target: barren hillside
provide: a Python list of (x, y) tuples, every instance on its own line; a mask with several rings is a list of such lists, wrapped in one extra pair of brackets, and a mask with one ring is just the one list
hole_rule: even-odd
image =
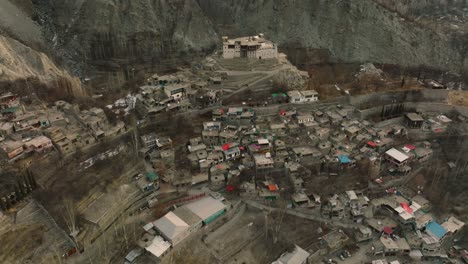
[[(463, 20), (466, 16), (466, 1), (461, 0), (453, 1), (428, 0), (422, 1), (374, 0), (321, 1), (266, 0), (258, 1), (236, 0), (221, 1), (203, 0), (152, 1), (82, 0), (77, 1), (63, 0), (50, 1), (28, 0), (17, 1), (0, 0), (3, 14), (0, 23), (3, 32), (31, 46), (40, 46), (49, 53), (62, 60), (64, 66), (75, 75), (92, 78), (96, 84), (111, 83), (116, 86), (133, 77), (140, 71), (161, 71), (173, 69), (179, 65), (193, 61), (201, 55), (213, 51), (222, 35), (237, 36), (261, 32), (280, 45), (294, 63), (305, 66), (316, 63), (344, 62), (349, 63), (373, 62), (417, 67), (422, 66), (468, 75), (468, 35), (463, 33)], [(435, 23), (441, 16), (450, 18), (445, 24)], [(445, 30), (445, 25), (460, 31)]]

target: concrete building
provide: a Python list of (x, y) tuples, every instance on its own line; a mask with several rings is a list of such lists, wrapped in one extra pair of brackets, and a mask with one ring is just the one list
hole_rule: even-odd
[(174, 246), (184, 239), (190, 234), (189, 229), (189, 225), (180, 218), (172, 212), (170, 212), (165, 215), (159, 219), (153, 222), (154, 226), (161, 235)]
[(409, 157), (405, 154), (394, 148), (391, 148), (391, 149), (385, 152), (385, 158), (392, 163), (398, 166), (403, 166), (409, 159)]
[(355, 239), (357, 242), (361, 242), (365, 241), (372, 240), (372, 230), (368, 227), (360, 227), (355, 233), (354, 235)]
[(155, 133), (151, 133), (149, 134), (148, 134), (141, 136), (141, 140), (143, 144), (143, 146), (149, 149), (153, 149), (156, 148), (157, 135)]
[(465, 223), (458, 219), (453, 216), (452, 216), (449, 218), (444, 222), (440, 225), (447, 231), (447, 234), (455, 234), (464, 227)]
[(186, 223), (189, 225), (189, 231), (190, 233), (194, 232), (198, 230), (202, 227), (203, 223), (201, 218), (199, 217), (185, 206), (181, 206), (174, 210), (173, 213), (175, 214)]
[(343, 203), (339, 200), (337, 195), (335, 195), (329, 199), (327, 203), (326, 201), (321, 207), (321, 212), (323, 216), (328, 217), (331, 219), (334, 218), (338, 218), (340, 219), (344, 217), (345, 213), (345, 207)]
[(291, 252), (285, 252), (275, 261), (271, 263), (273, 264), (309, 264), (308, 259), (310, 255), (308, 252), (296, 245), (293, 251)]
[(434, 221), (432, 221), (427, 224), (425, 228), (426, 233), (437, 240), (438, 241), (440, 241), (444, 239), (447, 233), (447, 230), (442, 226), (436, 222)]
[(209, 146), (217, 145), (219, 142), (219, 131), (215, 130), (203, 130), (202, 133), (202, 139), (205, 144)]
[(51, 150), (53, 147), (52, 140), (47, 137), (43, 136), (39, 136), (25, 143), (26, 152), (31, 152), (42, 153), (46, 151)]
[(190, 84), (173, 84), (175, 85), (166, 86), (164, 87), (164, 91), (167, 97), (171, 98), (175, 100), (179, 100), (184, 99), (190, 87)]
[(192, 203), (186, 205), (187, 209), (196, 215), (201, 219), (203, 224), (207, 224), (213, 221), (226, 212), (226, 205), (220, 201), (210, 196), (208, 196)]
[(414, 152), (416, 160), (417, 160), (421, 162), (428, 160), (432, 155), (433, 153), (432, 149), (428, 148), (423, 148), (419, 147), (415, 149)]
[(404, 121), (407, 127), (412, 128), (421, 128), (423, 124), (424, 120), (421, 116), (415, 113), (407, 113), (406, 115), (405, 113)]
[(261, 59), (274, 59), (278, 57), (277, 45), (274, 43), (265, 39), (263, 34), (260, 33), (259, 35), (255, 36), (242, 37), (233, 39), (229, 39), (229, 38), (225, 36), (222, 38), (223, 42), (223, 58), (226, 59), (238, 58)]
[(336, 231), (332, 231), (324, 236), (322, 238), (327, 247), (330, 252), (336, 251), (342, 247), (348, 242), (349, 238), (342, 230), (334, 230)]
[(145, 246), (145, 250), (151, 254), (151, 255), (157, 259), (159, 259), (165, 255), (169, 250), (171, 246), (171, 244), (163, 239), (161, 236), (155, 236), (151, 243), (146, 248)]
[(274, 166), (274, 161), (270, 156), (257, 154), (258, 155), (254, 155), (254, 158), (256, 169), (264, 169), (273, 168)]
[(289, 98), (289, 102), (292, 103), (302, 103), (313, 102), (318, 101), (318, 93), (314, 90), (306, 90), (304, 91), (291, 91), (287, 93)]
[(411, 250), (411, 249), (408, 243), (405, 238), (401, 238), (393, 239), (391, 237), (384, 235), (382, 235), (379, 240), (374, 242), (373, 245), (375, 249), (374, 254), (375, 255), (385, 255), (383, 256), (392, 255), (409, 254)]

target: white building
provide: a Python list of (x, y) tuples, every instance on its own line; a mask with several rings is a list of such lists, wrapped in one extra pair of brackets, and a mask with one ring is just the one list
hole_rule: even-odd
[(238, 58), (261, 59), (273, 59), (278, 57), (277, 45), (274, 43), (265, 39), (263, 34), (260, 33), (259, 35), (255, 36), (242, 37), (233, 39), (230, 39), (224, 35), (223, 40), (223, 58), (227, 59)]
[(452, 216), (449, 218), (443, 223), (440, 225), (448, 232), (446, 233), (454, 234), (456, 233), (464, 227), (465, 223), (458, 219), (453, 216)]
[(405, 164), (409, 159), (409, 157), (395, 148), (391, 148), (391, 149), (385, 152), (385, 158), (392, 163), (398, 166), (401, 166)]
[(291, 252), (286, 252), (281, 255), (280, 258), (273, 262), (271, 263), (274, 264), (305, 264), (309, 263), (307, 258), (311, 255), (308, 252), (296, 245), (295, 244), (295, 249)]
[(289, 97), (289, 102), (292, 103), (302, 103), (313, 102), (318, 101), (318, 93), (314, 90), (306, 90), (304, 91), (290, 91), (287, 93)]
[(148, 252), (158, 259), (159, 259), (164, 255), (167, 253), (171, 246), (171, 244), (163, 239), (163, 238), (159, 236), (155, 236), (151, 244), (144, 248), (148, 251)]
[(166, 215), (154, 222), (153, 221), (154, 226), (162, 236), (174, 246), (181, 241), (186, 238), (189, 234), (189, 225), (186, 223), (175, 214), (172, 212), (166, 213)]
[(164, 91), (167, 96), (175, 100), (179, 100), (184, 99), (187, 93), (190, 88), (190, 85), (188, 84), (175, 84), (171, 85), (164, 87)]

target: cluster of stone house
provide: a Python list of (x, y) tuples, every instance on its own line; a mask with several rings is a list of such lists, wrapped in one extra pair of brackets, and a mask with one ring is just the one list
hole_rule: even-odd
[[(314, 203), (320, 206), (320, 212), (323, 217), (349, 223), (358, 223), (362, 226), (346, 233), (353, 236), (355, 244), (371, 240), (372, 246), (367, 253), (375, 258), (392, 256), (410, 259), (415, 262), (428, 261), (446, 261), (448, 258), (442, 245), (443, 242), (452, 238), (465, 227), (465, 223), (453, 215), (437, 216), (432, 211), (433, 205), (421, 194), (408, 189), (392, 191), (370, 199), (366, 194), (367, 190), (361, 191), (351, 190), (320, 199)], [(329, 251), (319, 250), (312, 254), (320, 256), (326, 255), (332, 252), (339, 252), (351, 242), (343, 232), (333, 232), (322, 237), (322, 241), (327, 242)], [(340, 235), (347, 239), (337, 239)]]
[(223, 74), (212, 71), (202, 71), (204, 73), (196, 74), (186, 69), (182, 69), (176, 73), (160, 76), (155, 74), (148, 79), (148, 83), (140, 88), (140, 91), (135, 95), (136, 101), (135, 105), (136, 109), (141, 116), (153, 116), (157, 114), (166, 112), (185, 111), (192, 109), (193, 105), (198, 105), (207, 106), (216, 104), (221, 100), (222, 90), (219, 86), (225, 77)]
[(404, 122), (405, 126), (409, 129), (420, 129), (423, 131), (429, 131), (435, 133), (439, 133), (446, 132), (450, 124), (451, 126), (452, 120), (445, 115), (437, 113), (436, 114), (432, 113), (419, 113), (411, 112), (404, 115)]
[(440, 244), (448, 237), (452, 236), (464, 228), (465, 223), (454, 216), (448, 216), (444, 218), (437, 218), (431, 211), (432, 205), (422, 194), (406, 195), (410, 191), (397, 191), (395, 192), (372, 200), (369, 205), (369, 215), (374, 215), (365, 219), (365, 221), (372, 230), (381, 234), (379, 240), (374, 241), (373, 254), (386, 256), (397, 255), (403, 255), (408, 256), (416, 261), (431, 260), (437, 257), (439, 261), (444, 261), (444, 251)]
[[(213, 189), (223, 188), (231, 185), (231, 179), (238, 176), (244, 170), (252, 170), (260, 176), (273, 172), (288, 175), (295, 191), (292, 202), (299, 206), (313, 207), (319, 199), (304, 186), (305, 179), (311, 174), (302, 165), (312, 163), (322, 163), (339, 168), (353, 167), (358, 160), (366, 159), (373, 163), (385, 164), (399, 173), (406, 172), (411, 169), (410, 164), (427, 160), (433, 154), (429, 143), (420, 143), (415, 146), (409, 144), (399, 147), (395, 145), (395, 139), (405, 135), (406, 128), (400, 124), (392, 124), (384, 126), (377, 126), (368, 121), (358, 119), (354, 108), (332, 106), (319, 110), (309, 111), (281, 110), (275, 115), (257, 115), (251, 108), (245, 107), (220, 108), (212, 111), (212, 121), (204, 121), (201, 135), (190, 139), (187, 145), (187, 157), (191, 164), (192, 183), (209, 182)], [(267, 176), (256, 182), (247, 182), (240, 185), (242, 195), (255, 196), (264, 199), (276, 199), (281, 191), (281, 186)], [(156, 146), (158, 135), (145, 135), (142, 139), (147, 150)], [(168, 156), (173, 157), (173, 151)]]
[(26, 104), (18, 97), (10, 93), (1, 96), (1, 105), (2, 111), (0, 119), (0, 147), (4, 158), (11, 162), (19, 159), (30, 153), (36, 153), (40, 154), (56, 148), (65, 156), (74, 152), (79, 148), (84, 148), (93, 144), (100, 139), (106, 136), (113, 136), (122, 133), (125, 129), (124, 122), (118, 121), (116, 125), (111, 125), (108, 120), (102, 109), (96, 108), (80, 111), (77, 106), (72, 105), (64, 101), (58, 101), (51, 107), (46, 107), (41, 103), (33, 100), (32, 103)]

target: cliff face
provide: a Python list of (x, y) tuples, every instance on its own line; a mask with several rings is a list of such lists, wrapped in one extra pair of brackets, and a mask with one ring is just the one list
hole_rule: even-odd
[[(68, 51), (72, 50), (76, 53), (75, 60), (81, 60), (88, 64), (105, 66), (109, 69), (113, 67), (125, 72), (126, 65), (133, 67), (140, 65), (150, 66), (154, 70), (169, 68), (183, 61), (190, 61), (192, 56), (212, 50), (219, 41), (220, 35), (237, 36), (263, 32), (268, 37), (277, 42), (296, 64), (324, 62), (360, 62), (367, 61), (414, 66), (422, 65), (447, 70), (468, 72), (467, 40), (457, 35), (439, 33), (402, 18), (399, 13), (385, 7), (393, 6), (405, 14), (419, 10), (426, 13), (433, 9), (440, 9), (450, 5), (442, 0), (409, 1), (399, 0), (344, 0), (340, 1), (318, 0), (260, 0), (256, 1), (244, 0), (203, 0), (171, 1), (160, 0), (124, 1), (111, 0), (77, 1), (62, 0), (51, 3), (49, 17), (53, 19), (60, 44)], [(465, 5), (464, 0), (454, 0), (456, 5)]]
[(0, 82), (6, 82), (10, 83), (19, 80), (34, 78), (41, 82), (57, 89), (64, 89), (66, 94), (76, 96), (84, 96), (85, 93), (78, 78), (77, 77), (73, 77), (66, 71), (56, 66), (44, 53), (38, 52), (28, 47), (17, 41), (7, 37), (0, 36)]
[(421, 16), (425, 15), (429, 16), (439, 14), (453, 14), (465, 12), (463, 9), (468, 7), (468, 0), (420, 0), (416, 1), (400, 0), (375, 0), (375, 1), (388, 7), (404, 15), (408, 15)]
[[(310, 63), (331, 62), (371, 62), (416, 66), (421, 65), (468, 74), (468, 40), (466, 35), (454, 34), (428, 29), (401, 16), (421, 10), (441, 9), (454, 3), (461, 6), (466, 5), (466, 0), (427, 0), (417, 1), (393, 0), (224, 0), (67, 0), (43, 1), (39, 0), (21, 0), (24, 12), (35, 15), (42, 29), (45, 49), (62, 57), (67, 68), (79, 76), (100, 79), (101, 83), (115, 83), (108, 86), (116, 86), (142, 69), (146, 71), (160, 71), (174, 68), (182, 63), (191, 61), (201, 55), (210, 52), (219, 44), (221, 35), (236, 36), (255, 34), (261, 32), (280, 45), (294, 63), (306, 66)], [(0, 0), (0, 6), (4, 2), (9, 0)], [(395, 11), (387, 6), (396, 7)]]
[(44, 50), (47, 46), (42, 34), (42, 29), (40, 25), (34, 21), (36, 17), (35, 9), (30, 0), (19, 0), (15, 1), (5, 0), (0, 0), (0, 91), (9, 87), (20, 87), (24, 84), (24, 80), (32, 78), (37, 82), (41, 83), (53, 89), (61, 89), (64, 95), (84, 96), (85, 92), (81, 85), (80, 80), (76, 77), (71, 76), (68, 72), (61, 67), (57, 66), (46, 54), (37, 50)]
[(128, 70), (140, 66), (161, 69), (175, 67), (178, 63), (191, 61), (192, 57), (207, 53), (214, 49), (219, 39), (212, 25), (194, 0), (178, 1), (151, 0), (129, 1), (113, 0), (50, 1), (49, 6), (42, 6), (45, 19), (50, 19), (47, 27), (49, 31), (49, 37), (55, 38), (55, 45), (74, 60), (95, 67), (90, 70), (123, 72), (128, 75)]
[[(206, 15), (210, 17), (219, 30), (221, 34), (232, 35), (242, 35), (262, 32), (275, 41), (282, 47), (290, 51), (296, 49), (305, 50), (309, 57), (305, 60), (316, 61), (329, 60), (333, 61), (354, 62), (369, 61), (413, 66), (424, 65), (444, 69), (459, 71), (463, 69), (467, 71), (468, 60), (466, 51), (468, 45), (463, 39), (456, 36), (438, 34), (431, 30), (421, 27), (414, 23), (404, 20), (395, 13), (390, 11), (372, 0), (359, 0), (337, 1), (315, 0), (302, 1), (298, 0), (265, 0), (259, 1), (237, 0), (224, 1), (210, 0), (198, 0), (200, 5)], [(301, 63), (308, 63), (302, 59)]]

